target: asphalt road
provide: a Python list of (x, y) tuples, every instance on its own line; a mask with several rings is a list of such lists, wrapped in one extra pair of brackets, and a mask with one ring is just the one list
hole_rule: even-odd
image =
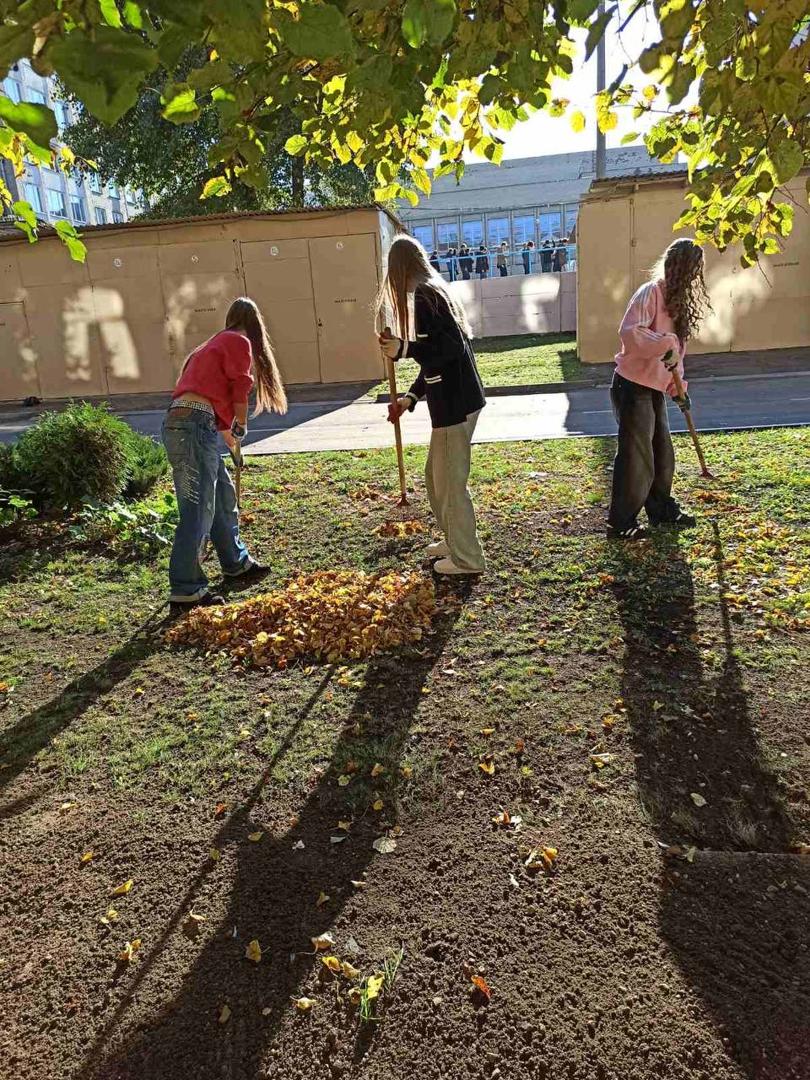
[[(386, 447), (392, 445), (392, 430), (386, 419), (386, 405), (363, 402), (311, 402), (292, 405), (285, 417), (262, 415), (254, 419), (244, 446), (252, 454), (265, 454)], [(700, 431), (810, 425), (810, 372), (753, 376), (728, 376), (693, 381), (690, 387), (694, 418)], [(491, 397), (479, 420), (475, 442), (518, 441), (615, 434), (616, 428), (606, 387), (547, 393)], [(403, 418), (403, 435), (407, 444), (426, 444), (431, 436), (427, 408), (422, 404)], [(163, 410), (121, 414), (136, 430), (158, 437)], [(27, 421), (0, 422), (0, 441), (13, 441), (27, 425)], [(674, 431), (686, 429), (678, 408), (670, 406), (670, 422)]]

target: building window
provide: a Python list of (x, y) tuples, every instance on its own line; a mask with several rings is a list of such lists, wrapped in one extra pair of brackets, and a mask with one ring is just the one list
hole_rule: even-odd
[(30, 102), (45, 105), (47, 102), (45, 92), (31, 88), (26, 88), (26, 99)]
[(70, 117), (66, 103), (60, 100), (53, 101), (53, 109), (57, 122), (58, 128), (60, 133), (64, 131), (70, 124)]
[(507, 217), (489, 217), (487, 220), (487, 243), (491, 248), (498, 246), (503, 242), (509, 243), (509, 222)]
[(101, 184), (99, 176), (96, 172), (90, 172), (89, 177), (89, 182), (90, 190), (95, 194), (101, 195)]
[(124, 219), (123, 214), (118, 211), (112, 210), (112, 219), (114, 223), (119, 224), (123, 223)]
[(463, 220), (462, 227), (462, 238), (464, 243), (473, 248), (478, 248), (483, 242), (483, 224), (481, 219)]
[(533, 214), (522, 214), (513, 216), (513, 241), (515, 246), (521, 246), (531, 240), (535, 241), (535, 220)]
[(19, 104), (22, 99), (20, 83), (16, 80), (10, 78), (6, 78), (3, 83), (3, 89), (6, 95), (14, 102)]
[(413, 227), (413, 235), (415, 239), (421, 243), (428, 252), (433, 251), (433, 226), (432, 225), (418, 225)]
[(84, 199), (79, 197), (73, 197), (70, 201), (72, 217), (75, 223), (80, 224), (86, 223), (87, 219)]
[(131, 188), (127, 187), (125, 190), (125, 198), (128, 205), (133, 206), (137, 205), (137, 199), (136, 194)]
[(456, 221), (450, 222), (439, 222), (437, 226), (438, 246), (441, 251), (445, 251), (450, 247), (458, 247), (458, 225)]
[(572, 242), (576, 234), (576, 227), (578, 212), (578, 206), (570, 206), (565, 208), (565, 236), (569, 238)]
[(49, 213), (53, 216), (62, 217), (66, 217), (66, 212), (64, 195), (62, 191), (57, 189), (47, 188), (46, 193), (47, 202)]
[(42, 213), (43, 209), (40, 191), (38, 187), (32, 183), (23, 183), (24, 198), (31, 206), (35, 212)]
[(560, 210), (546, 210), (539, 214), (538, 218), (540, 237), (542, 241), (548, 238), (559, 239), (562, 235), (562, 224)]
[(100, 207), (95, 207), (95, 221), (97, 225), (103, 225), (107, 223), (107, 214), (106, 210)]
[(107, 185), (107, 191), (110, 197), (114, 199), (119, 199), (119, 190), (117, 186), (114, 181), (109, 181)]

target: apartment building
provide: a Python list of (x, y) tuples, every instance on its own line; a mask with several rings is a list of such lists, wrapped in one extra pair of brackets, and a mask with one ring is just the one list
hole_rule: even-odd
[[(464, 244), (476, 251), (482, 244), (493, 250), (505, 242), (519, 265), (522, 246), (531, 240), (539, 251), (544, 244), (557, 244), (566, 239), (573, 249), (580, 202), (595, 179), (595, 155), (592, 150), (508, 160), (497, 166), (487, 163), (468, 164), (460, 183), (451, 175), (434, 180), (431, 195), (422, 197), (415, 208), (404, 202), (397, 207), (397, 213), (410, 232), (430, 251), (435, 250), (442, 256), (450, 249)], [(607, 177), (663, 173), (681, 168), (678, 164), (664, 165), (650, 156), (643, 146), (608, 148), (607, 153)]]
[[(139, 215), (147, 207), (142, 193), (111, 183), (103, 185), (97, 174), (84, 175), (77, 170), (66, 175), (62, 170), (29, 165), (23, 178), (15, 178), (6, 162), (0, 162), (2, 176), (15, 198), (27, 201), (42, 222), (68, 220), (77, 226), (123, 223)], [(15, 102), (26, 101), (50, 106), (55, 113), (60, 133), (66, 129), (74, 118), (71, 113), (73, 107), (59, 97), (56, 80), (38, 75), (27, 60), (20, 60), (0, 84), (5, 95)]]

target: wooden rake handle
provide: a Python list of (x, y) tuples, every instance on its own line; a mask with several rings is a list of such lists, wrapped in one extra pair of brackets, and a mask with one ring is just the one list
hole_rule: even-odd
[[(714, 478), (707, 466), (693, 418), (689, 409), (683, 410), (685, 420), (699, 463), (702, 476), (710, 479)], [(681, 377), (676, 367), (670, 369), (678, 398), (685, 398), (685, 391)], [(670, 349), (664, 357), (664, 363), (673, 355)]]
[[(399, 475), (400, 493), (400, 505), (408, 505), (407, 488), (400, 418), (397, 414), (393, 422), (395, 438), (395, 443)], [(398, 400), (398, 395), (394, 362), (383, 354), (387, 369), (390, 399), (392, 404), (396, 404)], [(386, 327), (384, 332), (390, 333), (390, 329)]]

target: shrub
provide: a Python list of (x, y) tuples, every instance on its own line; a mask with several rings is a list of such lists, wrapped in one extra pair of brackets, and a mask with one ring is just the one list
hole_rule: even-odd
[(177, 504), (174, 494), (164, 492), (149, 502), (135, 502), (127, 504), (118, 501), (104, 505), (87, 502), (69, 527), (70, 536), (79, 543), (104, 544), (108, 551), (119, 557), (132, 558), (152, 555), (170, 543), (178, 518)]
[(47, 507), (77, 506), (87, 499), (100, 503), (112, 502), (123, 493), (130, 474), (127, 440), (129, 430), (123, 421), (111, 415), (106, 407), (82, 403), (71, 403), (64, 411), (44, 413), (36, 423), (21, 435), (14, 448), (13, 460), (25, 488), (32, 490), (37, 501)]
[(7, 444), (0, 444), (0, 488), (8, 492), (20, 490), (23, 486), (14, 446)]
[(148, 436), (136, 432), (124, 424), (126, 436), (129, 477), (124, 494), (131, 499), (145, 495), (168, 472), (168, 460), (163, 446)]

